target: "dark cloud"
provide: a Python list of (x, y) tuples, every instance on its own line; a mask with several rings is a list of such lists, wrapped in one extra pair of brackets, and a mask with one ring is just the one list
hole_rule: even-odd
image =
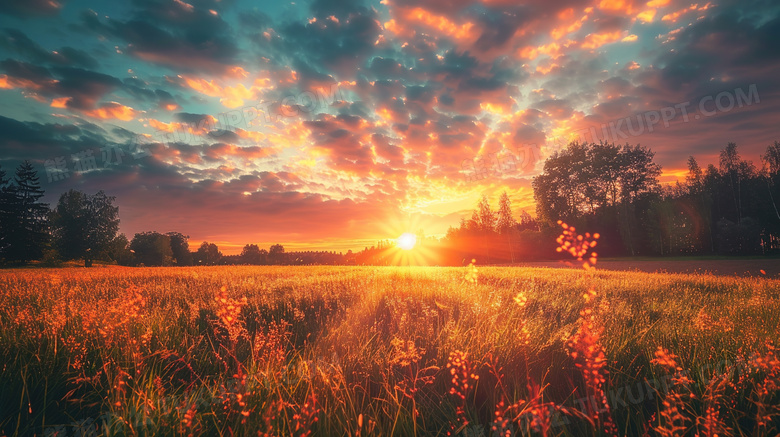
[(47, 68), (32, 64), (11, 59), (0, 61), (0, 69), (5, 73), (12, 77), (29, 81), (40, 84), (52, 81), (52, 76), (50, 72)]
[(95, 104), (101, 97), (114, 90), (122, 86), (122, 82), (117, 78), (105, 74), (87, 70), (74, 68), (55, 67), (52, 70), (59, 79), (56, 85), (57, 92), (61, 95), (67, 96), (72, 98), (68, 101), (68, 107), (82, 110), (94, 108)]
[(44, 161), (61, 157), (70, 160), (72, 154), (86, 150), (98, 153), (100, 148), (113, 143), (101, 134), (102, 129), (79, 120), (71, 124), (23, 122), (0, 116), (0, 143), (0, 148), (3, 152), (0, 156), (0, 162), (6, 162), (13, 166), (24, 160), (29, 160), (38, 165), (42, 173)]
[(284, 51), (283, 56), (290, 58), (294, 63), (305, 64), (314, 69), (324, 68), (338, 75), (340, 79), (352, 78), (358, 68), (362, 66), (364, 61), (370, 54), (378, 37), (382, 30), (378, 22), (378, 17), (374, 11), (361, 7), (349, 14), (348, 18), (335, 18), (323, 17), (315, 22), (303, 24), (298, 22), (291, 23), (283, 27), (280, 31), (282, 39), (280, 50)]
[(367, 71), (371, 72), (375, 78), (382, 80), (391, 79), (396, 79), (400, 78), (405, 74), (405, 70), (402, 64), (394, 59), (390, 58), (376, 57), (371, 60)]
[(173, 118), (177, 121), (189, 124), (193, 124), (197, 125), (209, 119), (211, 116), (204, 114), (182, 113), (175, 113)]
[(174, 97), (170, 92), (157, 88), (150, 84), (137, 78), (125, 78), (123, 81), (123, 90), (139, 100), (154, 103), (155, 107), (162, 109), (169, 110), (169, 106), (178, 109), (179, 105)]
[(68, 67), (53, 67), (49, 69), (35, 65), (10, 59), (0, 62), (0, 71), (5, 72), (18, 87), (30, 90), (47, 97), (64, 97), (68, 99), (65, 103), (66, 108), (82, 111), (88, 111), (96, 108), (97, 104), (103, 97), (122, 86), (122, 82), (111, 76), (93, 71)]
[(311, 11), (315, 17), (321, 18), (325, 18), (333, 15), (339, 18), (344, 18), (356, 13), (363, 13), (367, 10), (363, 1), (359, 0), (314, 0), (310, 6)]
[(238, 19), (239, 23), (249, 29), (256, 31), (264, 29), (268, 27), (272, 24), (272, 19), (266, 14), (262, 12), (258, 11), (243, 11), (240, 15)]
[(670, 90), (688, 90), (694, 94), (702, 94), (712, 87), (713, 79), (732, 78), (743, 77), (746, 81), (757, 74), (766, 74), (767, 69), (777, 71), (780, 57), (780, 46), (776, 43), (780, 37), (780, 11), (776, 8), (767, 10), (761, 17), (756, 17), (744, 11), (745, 6), (740, 4), (717, 8), (713, 13), (685, 28), (675, 35), (673, 51), (668, 50), (659, 55), (654, 63), (659, 67), (658, 86)]
[(90, 55), (84, 51), (70, 47), (63, 47), (55, 51), (48, 51), (30, 39), (22, 32), (16, 29), (12, 29), (8, 28), (3, 30), (0, 36), (0, 46), (10, 51), (18, 54), (33, 62), (55, 65), (81, 67), (92, 69), (96, 68), (98, 65), (97, 61)]
[(59, 14), (62, 7), (62, 1), (42, 0), (26, 0), (20, 1), (8, 0), (0, 2), (0, 14), (3, 14), (18, 17), (51, 16)]
[(212, 138), (214, 138), (226, 143), (236, 144), (240, 141), (240, 137), (236, 133), (229, 130), (224, 130), (221, 129), (217, 130), (211, 131), (207, 134)]
[(94, 11), (86, 13), (82, 16), (82, 23), (84, 27), (98, 33), (119, 38), (127, 44), (125, 51), (141, 59), (177, 70), (222, 73), (237, 63), (238, 48), (231, 28), (216, 11), (222, 9), (217, 2), (195, 2), (191, 4), (180, 2), (164, 2), (153, 0), (140, 0), (133, 2), (137, 8), (133, 18), (126, 20), (107, 19), (102, 22)]
[(513, 8), (491, 9), (486, 9), (476, 16), (482, 24), (483, 31), (474, 44), (474, 49), (478, 51), (486, 51), (504, 48), (518, 30), (525, 24), (534, 18), (525, 7), (515, 7)]

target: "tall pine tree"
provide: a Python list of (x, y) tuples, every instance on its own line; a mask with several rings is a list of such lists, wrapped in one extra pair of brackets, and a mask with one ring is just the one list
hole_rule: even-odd
[(11, 186), (9, 185), (10, 179), (6, 177), (6, 173), (0, 166), (0, 260), (6, 259), (10, 245), (9, 237), (11, 232), (11, 225), (14, 221), (12, 212), (13, 198)]
[(517, 222), (513, 216), (511, 206), (511, 201), (506, 191), (503, 191), (499, 199), (499, 204), (496, 216), (496, 230), (507, 240), (510, 257), (510, 261), (514, 263), (514, 252), (512, 242), (513, 235), (517, 228)]
[(11, 216), (6, 225), (10, 228), (8, 238), (9, 246), (6, 251), (6, 258), (13, 261), (25, 262), (41, 258), (49, 238), (48, 227), (48, 206), (40, 201), (45, 191), (41, 188), (37, 173), (29, 161), (24, 161), (17, 169), (14, 181), (15, 186), (11, 186), (9, 199)]

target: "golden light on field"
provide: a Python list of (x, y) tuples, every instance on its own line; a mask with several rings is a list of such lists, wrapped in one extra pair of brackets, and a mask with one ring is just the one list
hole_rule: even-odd
[(402, 249), (409, 250), (413, 249), (417, 241), (417, 236), (412, 233), (404, 233), (396, 240), (396, 244)]

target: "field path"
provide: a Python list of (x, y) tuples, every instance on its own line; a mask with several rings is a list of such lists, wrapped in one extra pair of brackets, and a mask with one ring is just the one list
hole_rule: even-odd
[[(617, 260), (600, 260), (597, 265), (598, 269), (622, 271), (632, 271), (678, 273), (708, 273), (723, 276), (738, 276), (742, 277), (757, 276), (764, 276), (770, 278), (780, 278), (780, 259), (746, 259), (744, 260), (628, 260), (623, 261)], [(581, 268), (581, 266), (568, 262), (558, 261), (550, 261), (548, 262), (536, 262), (518, 263), (517, 266), (563, 268)], [(765, 270), (765, 275), (759, 271)]]

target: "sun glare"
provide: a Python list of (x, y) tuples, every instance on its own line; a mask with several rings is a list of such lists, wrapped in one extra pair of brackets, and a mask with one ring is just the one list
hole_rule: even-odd
[(402, 249), (407, 250), (411, 250), (415, 245), (417, 241), (416, 235), (411, 233), (403, 233), (397, 240), (397, 245)]

